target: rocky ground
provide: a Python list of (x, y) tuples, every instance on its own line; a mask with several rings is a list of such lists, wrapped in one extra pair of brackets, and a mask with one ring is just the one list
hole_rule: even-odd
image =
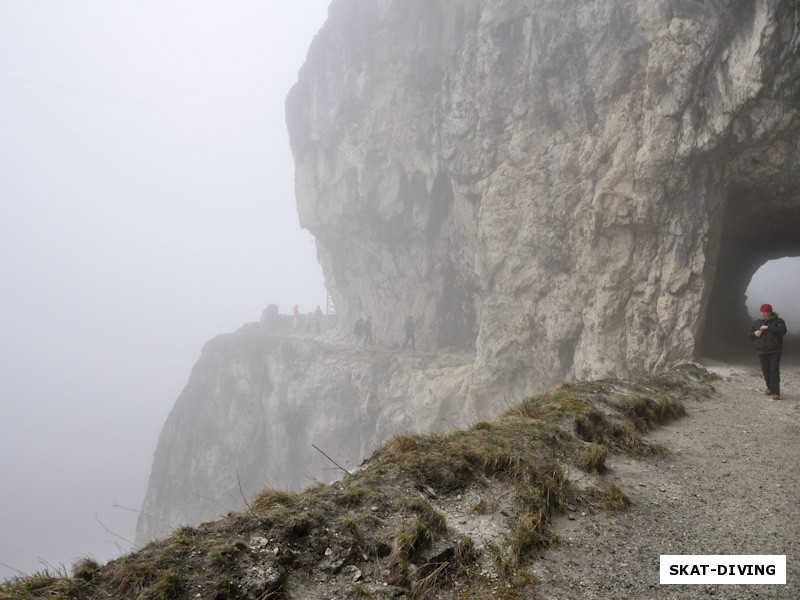
[[(74, 566), (72, 578), (44, 572), (0, 586), (0, 600), (147, 598), (162, 600), (185, 598), (298, 599), (403, 598), (451, 600), (643, 600), (713, 598), (746, 600), (799, 598), (800, 510), (797, 506), (800, 425), (800, 361), (785, 365), (781, 401), (765, 396), (755, 357), (740, 363), (703, 363), (720, 378), (690, 366), (636, 381), (610, 380), (564, 384), (529, 399), (496, 420), (448, 435), (398, 436), (377, 451), (362, 467), (336, 484), (317, 486), (300, 493), (264, 489), (248, 506), (248, 511), (195, 527), (181, 527), (170, 536), (104, 566), (87, 559)], [(787, 555), (787, 586), (664, 586), (659, 583), (659, 557), (663, 554)], [(543, 525), (551, 506), (559, 506), (551, 528)], [(604, 462), (608, 470), (600, 476), (592, 466)], [(615, 449), (608, 455), (594, 453), (602, 447)], [(682, 403), (687, 415), (673, 419)], [(562, 467), (571, 483), (560, 477)]]
[[(706, 367), (723, 377), (715, 385), (717, 392), (712, 398), (687, 401), (687, 417), (654, 430), (649, 439), (668, 448), (668, 456), (639, 460), (617, 455), (609, 458), (609, 476), (634, 502), (628, 510), (613, 514), (579, 511), (559, 518), (555, 527), (563, 542), (531, 566), (538, 580), (536, 592), (541, 600), (675, 599), (715, 598), (736, 599), (800, 599), (800, 384), (800, 363), (783, 364), (782, 400), (776, 401), (763, 395), (764, 384), (754, 356), (751, 361), (733, 365), (704, 360)], [(775, 554), (787, 556), (787, 586), (702, 585), (666, 586), (659, 585), (659, 558), (661, 554)]]

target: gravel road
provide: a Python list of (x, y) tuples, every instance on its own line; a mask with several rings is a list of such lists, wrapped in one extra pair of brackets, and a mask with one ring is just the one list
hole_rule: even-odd
[[(648, 438), (668, 448), (669, 455), (639, 460), (617, 455), (609, 459), (609, 477), (631, 498), (633, 505), (622, 513), (578, 512), (558, 519), (556, 529), (564, 543), (548, 552), (532, 569), (538, 580), (534, 597), (544, 600), (613, 599), (788, 599), (800, 599), (800, 363), (782, 365), (782, 399), (777, 401), (763, 395), (764, 384), (754, 354), (751, 363), (726, 364), (710, 361), (700, 361), (722, 378), (714, 384), (717, 392), (711, 399), (686, 399), (687, 417), (652, 431)], [(659, 560), (661, 554), (786, 554), (787, 585), (659, 585)]]

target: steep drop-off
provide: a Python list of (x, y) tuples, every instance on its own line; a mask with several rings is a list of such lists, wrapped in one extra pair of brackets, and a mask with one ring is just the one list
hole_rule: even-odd
[(219, 336), (207, 343), (163, 429), (156, 450), (147, 493), (137, 526), (137, 538), (141, 543), (167, 534), (178, 524), (196, 524), (246, 507), (246, 501), (265, 487), (296, 490), (315, 483), (333, 481), (354, 468), (383, 441), (400, 433), (446, 431), (470, 423), (464, 412), (465, 386), (471, 371), (472, 355), (399, 352), (379, 346), (361, 347), (345, 346), (327, 337), (295, 332), (289, 327), (273, 326), (264, 318), (260, 324), (248, 324), (235, 333)]
[[(322, 342), (272, 338), (262, 330), (246, 330), (210, 343), (161, 435), (138, 534), (140, 540), (241, 506), (240, 481), (246, 495), (259, 485), (298, 486), (333, 466), (310, 443), (357, 463), (376, 443), (395, 433), (472, 423), (558, 380), (645, 373), (742, 342), (737, 330), (745, 319), (744, 292), (752, 273), (768, 259), (800, 254), (800, 16), (796, 0), (596, 0), (335, 0), (287, 100), (287, 120), (296, 167), (296, 187), (301, 223), (314, 234), (328, 289), (334, 298), (341, 325)], [(398, 340), (406, 315), (416, 319), (419, 353), (342, 350), (355, 318), (372, 315), (378, 340)]]

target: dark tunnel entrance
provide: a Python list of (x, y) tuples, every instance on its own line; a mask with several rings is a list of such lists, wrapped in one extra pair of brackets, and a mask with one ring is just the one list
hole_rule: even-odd
[(754, 358), (754, 348), (748, 337), (751, 326), (761, 303), (770, 303), (786, 322), (789, 330), (785, 350), (798, 346), (800, 327), (800, 208), (788, 201), (783, 204), (774, 196), (763, 202), (755, 202), (753, 193), (731, 196), (723, 222), (722, 236), (714, 283), (706, 310), (705, 323), (698, 347), (698, 355), (728, 361)]

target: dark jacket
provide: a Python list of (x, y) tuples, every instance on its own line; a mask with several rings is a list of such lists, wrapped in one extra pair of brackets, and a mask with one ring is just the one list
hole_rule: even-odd
[[(758, 353), (769, 353), (778, 352), (782, 351), (783, 337), (787, 332), (785, 323), (776, 313), (772, 313), (765, 319), (759, 319), (755, 320), (750, 334), (750, 339), (753, 339)], [(756, 337), (755, 332), (765, 325), (768, 327), (760, 336)]]

